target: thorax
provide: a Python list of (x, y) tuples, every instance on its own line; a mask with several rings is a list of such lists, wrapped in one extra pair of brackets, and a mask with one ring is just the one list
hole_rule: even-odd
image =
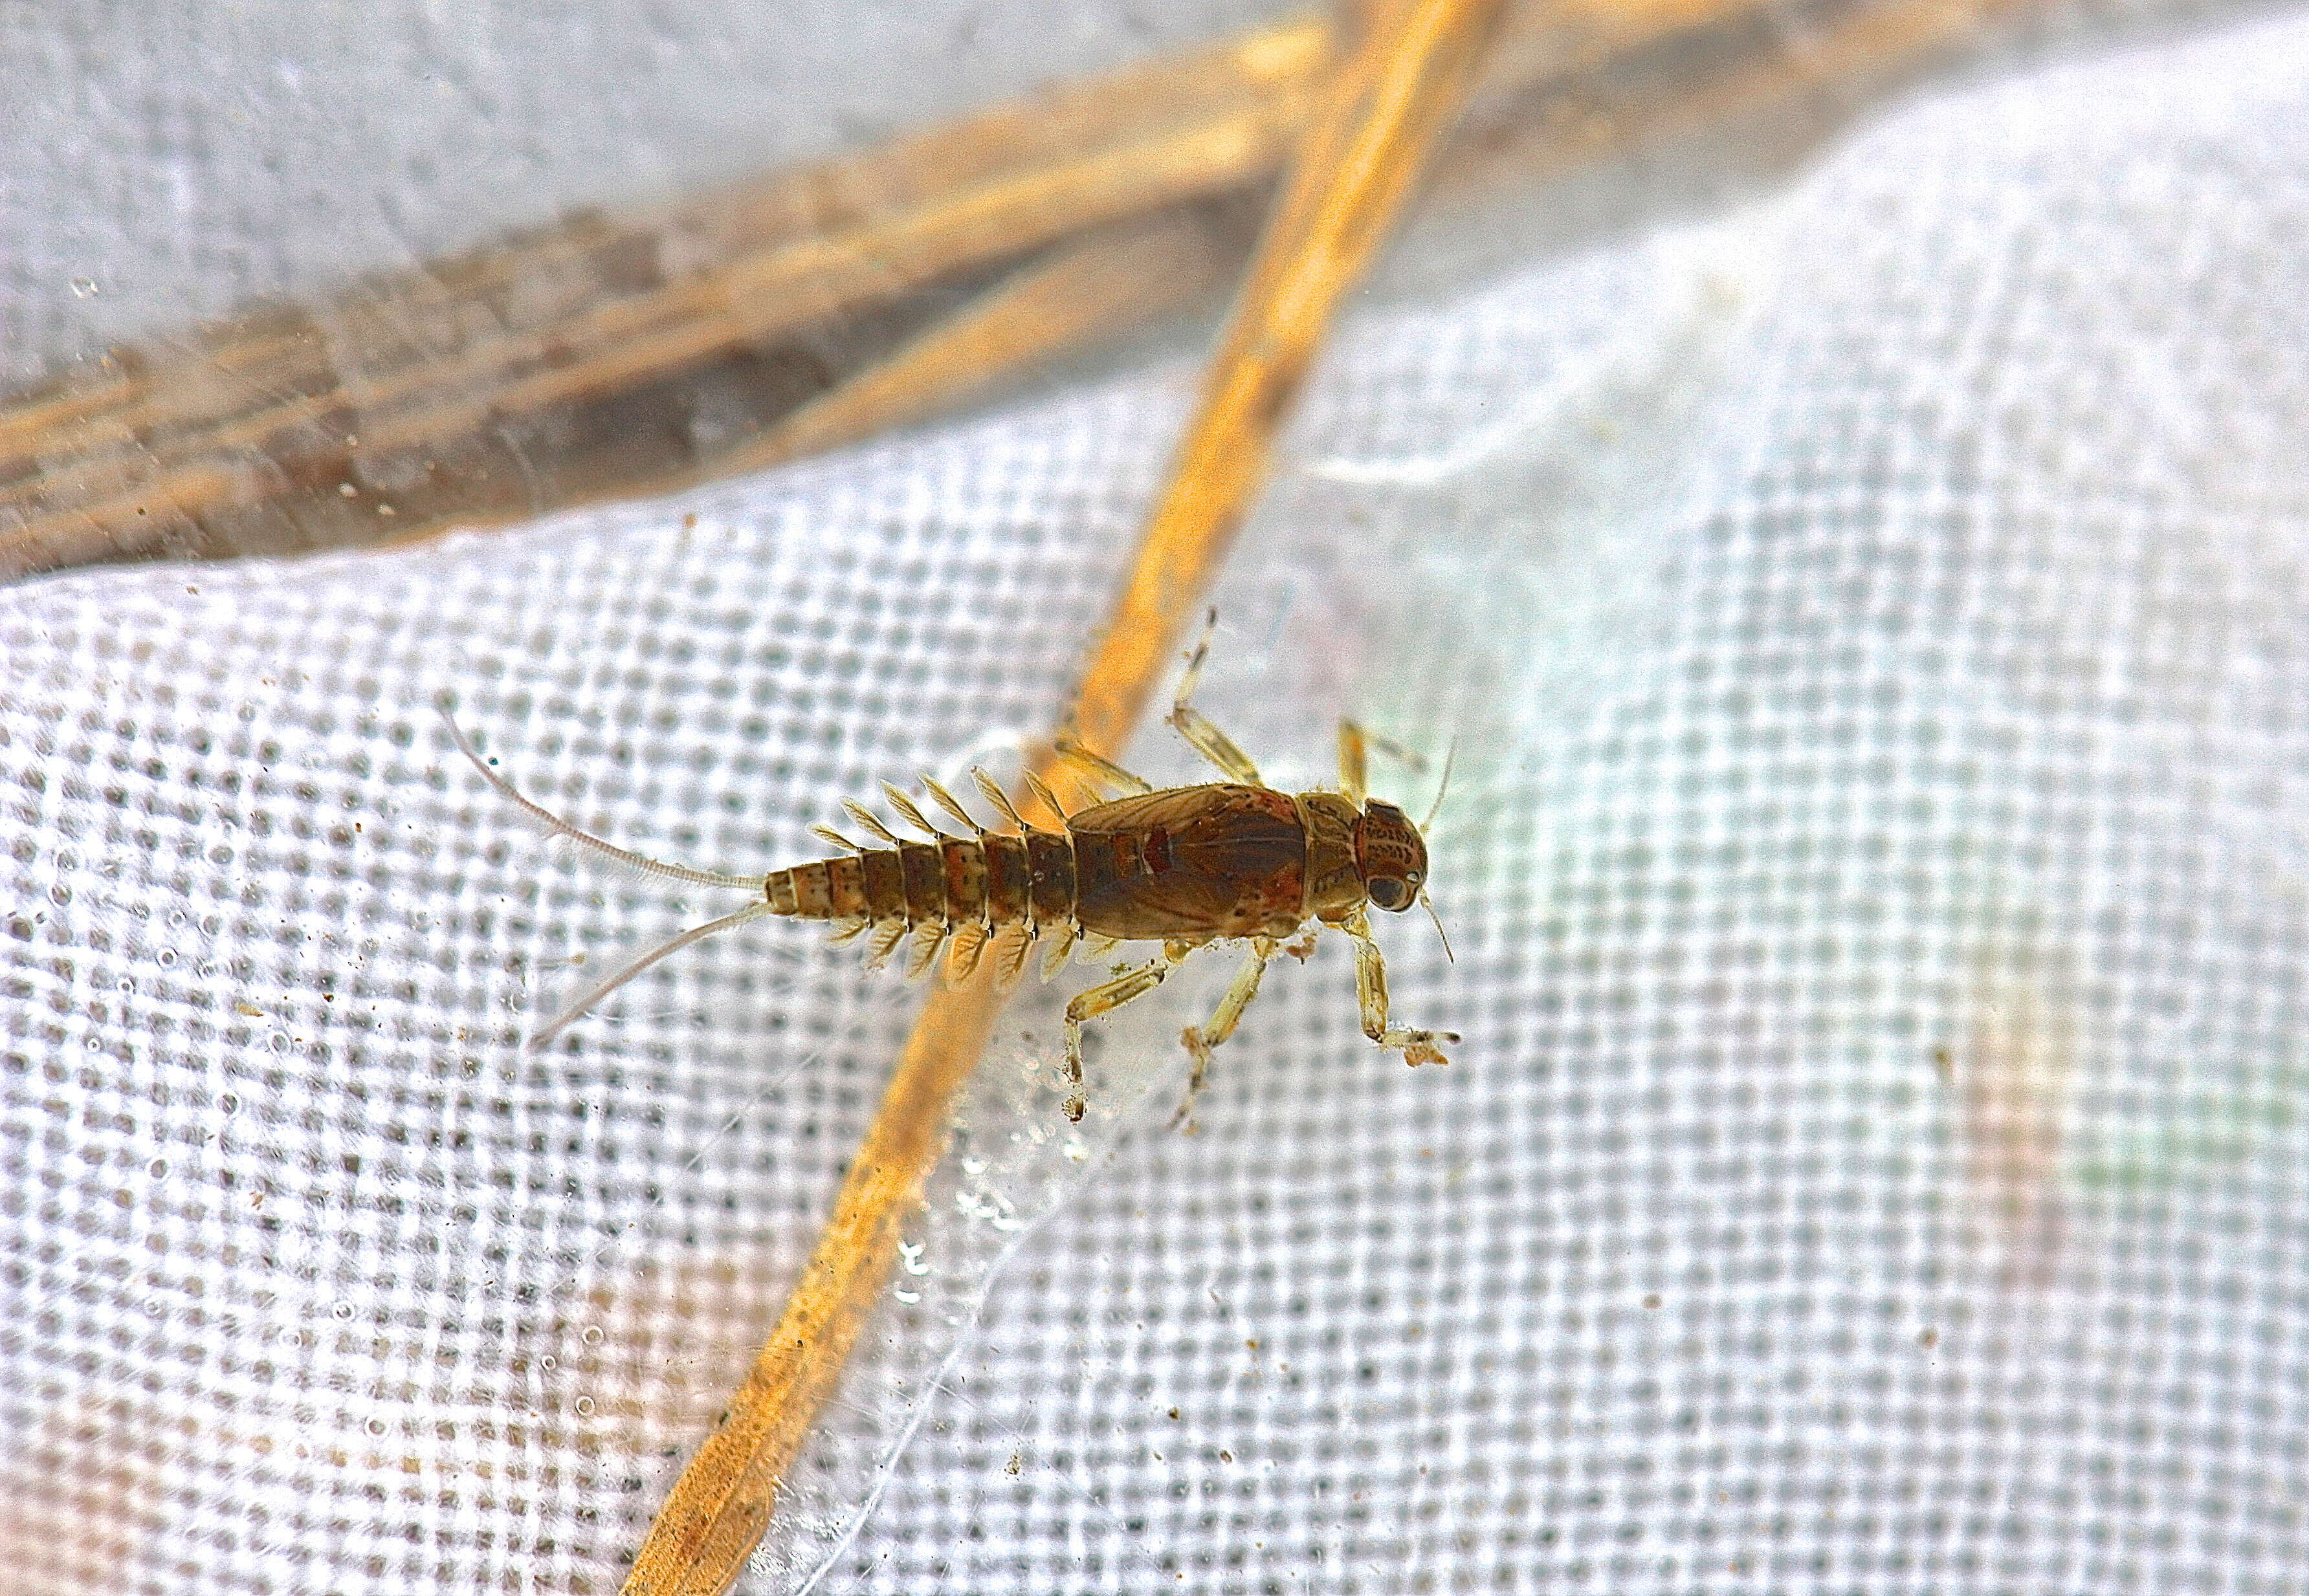
[(1360, 811), (1341, 794), (1314, 790), (1294, 796), (1306, 838), (1304, 915), (1336, 923), (1363, 905), (1368, 897), (1356, 860), (1354, 830)]

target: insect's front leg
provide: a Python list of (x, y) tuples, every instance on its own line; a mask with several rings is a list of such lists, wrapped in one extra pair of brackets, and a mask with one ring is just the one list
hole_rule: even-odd
[(1206, 1027), (1188, 1027), (1182, 1032), (1182, 1040), (1192, 1058), (1189, 1080), (1184, 1099), (1170, 1124), (1174, 1130), (1184, 1125), (1190, 1132), (1193, 1127), (1191, 1115), (1195, 1100), (1205, 1086), (1213, 1049), (1229, 1038), (1258, 991), (1266, 964), (1278, 952), (1278, 940), (1267, 937), (1252, 938), (1250, 952)]
[(1070, 1092), (1064, 1105), (1068, 1120), (1079, 1123), (1085, 1110), (1082, 1048), (1083, 1022), (1105, 1014), (1155, 988), (1193, 952), (1193, 943), (1167, 942), (1161, 955), (1106, 982), (1084, 991), (1070, 1001), (1065, 1012), (1066, 1060)]
[(1343, 922), (1342, 927), (1355, 942), (1356, 972), (1362, 1028), (1366, 1035), (1382, 1048), (1401, 1050), (1408, 1065), (1448, 1063), (1448, 1059), (1436, 1044), (1440, 1041), (1457, 1042), (1460, 1039), (1457, 1032), (1423, 1031), (1391, 1026), (1388, 1022), (1388, 999), (1382, 953), (1371, 936), (1366, 917), (1359, 911)]

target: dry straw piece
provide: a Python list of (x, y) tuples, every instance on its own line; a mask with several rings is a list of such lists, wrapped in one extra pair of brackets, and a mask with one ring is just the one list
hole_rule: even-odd
[[(1310, 17), (1028, 98), (878, 148), (631, 215), (589, 214), (418, 271), (370, 280), (323, 304), (267, 306), (177, 341), (118, 350), (0, 404), (0, 578), (113, 559), (274, 553), (389, 541), (728, 476), (924, 418), (1014, 376), (1206, 302), (1243, 259), (1267, 185), (1307, 123), (1332, 41), (1329, 23)], [(1806, 128), (1848, 114), (1876, 82), (1976, 40), (1983, 22), (2027, 0), (1875, 4), (1861, 0), (1566, 0), (1519, 6), (1505, 25), (1455, 142), (1434, 163), (1432, 188), (1457, 203), (1555, 177), (1698, 125), (1795, 102)], [(738, 420), (698, 431), (667, 419), (705, 413)]]

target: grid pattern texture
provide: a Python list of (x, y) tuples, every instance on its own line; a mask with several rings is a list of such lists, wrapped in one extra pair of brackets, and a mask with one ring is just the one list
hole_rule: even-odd
[[(1192, 1137), (1163, 1129), (1223, 959), (1104, 1031), (1082, 1132), (1059, 1117), (1049, 994), (1008, 1016), (870, 1345), (812, 1449), (757, 1586), (925, 1591), (2309, 1592), (2309, 24), (2282, 20), (1953, 94), (1885, 119), (1760, 209), (1619, 243), (1349, 325), (1309, 400), (1285, 475), (1228, 576), (1206, 706), (1284, 786), (1318, 783), (1339, 712), (1458, 765), (1431, 841), (1455, 964), (1416, 918), (1385, 926), (1399, 1013), (1466, 1033), (1449, 1068), (1406, 1071), (1362, 1041), (1343, 947), (1278, 968), (1221, 1062)], [(723, 907), (549, 847), (458, 762), (433, 708), (445, 702), (535, 797), (644, 851), (740, 870), (809, 856), (808, 827), (882, 777), (959, 770), (1051, 720), (1183, 413), (1192, 375), (1175, 367), (710, 492), (392, 555), (76, 575), (0, 595), (0, 1585), (39, 1593), (604, 1590), (781, 1302), (907, 1023), (909, 990), (775, 921), (689, 950), (536, 1053), (522, 1040), (587, 967)], [(1201, 780), (1174, 740), (1146, 738), (1136, 761), (1158, 780)], [(1381, 767), (1416, 814), (1434, 778)]]

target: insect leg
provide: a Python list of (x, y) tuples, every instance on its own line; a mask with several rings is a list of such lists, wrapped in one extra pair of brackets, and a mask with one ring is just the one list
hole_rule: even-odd
[(1193, 1060), (1186, 1093), (1170, 1127), (1193, 1129), (1192, 1110), (1195, 1100), (1206, 1083), (1213, 1050), (1230, 1037), (1250, 1003), (1255, 998), (1266, 965), (1278, 950), (1278, 940), (1267, 937), (1252, 938), (1250, 950), (1207, 1024), (1204, 1028), (1187, 1027), (1181, 1038)]
[(1203, 635), (1180, 681), (1168, 721), (1189, 744), (1233, 781), (1252, 786), (1265, 786), (1255, 763), (1221, 730), (1189, 703), (1206, 660), (1216, 611), (1209, 612)]
[(1168, 943), (1161, 955), (1101, 985), (1087, 989), (1071, 1000), (1065, 1012), (1066, 1060), (1070, 1092), (1064, 1108), (1070, 1121), (1079, 1122), (1085, 1111), (1082, 1038), (1083, 1022), (1107, 1013), (1154, 989), (1163, 982), (1193, 949), (1190, 944)]
[(1366, 917), (1359, 911), (1343, 922), (1342, 927), (1355, 942), (1357, 985), (1364, 1034), (1384, 1048), (1401, 1049), (1407, 1065), (1449, 1062), (1436, 1043), (1460, 1040), (1457, 1032), (1423, 1031), (1391, 1026), (1388, 1022), (1388, 999), (1382, 953), (1371, 934)]
[(1338, 727), (1339, 777), (1342, 794), (1360, 809), (1368, 798), (1365, 735), (1360, 726), (1351, 720), (1342, 719)]

